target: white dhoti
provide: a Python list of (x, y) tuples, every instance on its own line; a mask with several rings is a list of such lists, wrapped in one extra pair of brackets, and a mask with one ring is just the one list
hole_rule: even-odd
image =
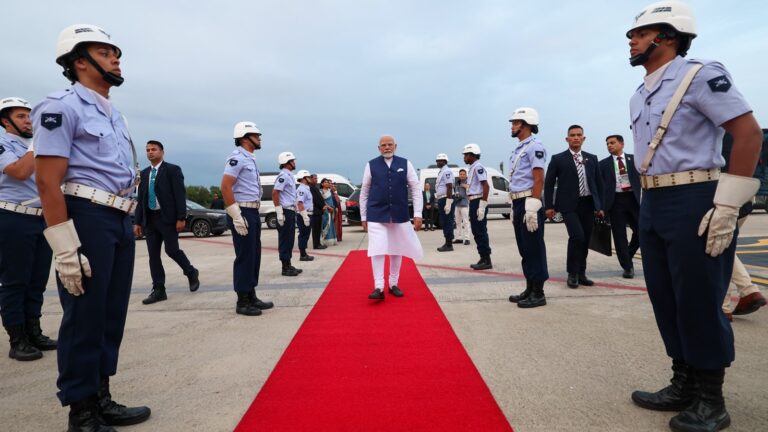
[(389, 287), (398, 285), (402, 256), (406, 256), (415, 259), (421, 258), (423, 254), (422, 247), (414, 229), (410, 222), (400, 223), (384, 223), (368, 222), (368, 255), (371, 259), (374, 278), (374, 287), (383, 290), (385, 285), (385, 277), (384, 272), (386, 255), (390, 255)]

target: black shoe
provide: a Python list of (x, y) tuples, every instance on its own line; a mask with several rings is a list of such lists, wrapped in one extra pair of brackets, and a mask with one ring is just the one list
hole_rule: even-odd
[(138, 424), (147, 420), (151, 414), (151, 409), (145, 406), (135, 407), (127, 407), (113, 401), (109, 389), (109, 378), (103, 378), (100, 383), (100, 387), (98, 395), (98, 411), (105, 425), (112, 426), (124, 426)]
[(193, 271), (189, 274), (187, 275), (189, 283), (189, 288), (190, 292), (194, 292), (198, 290), (200, 286), (199, 275), (199, 271), (195, 268), (193, 268)]
[(456, 239), (451, 243), (456, 244), (462, 244), (463, 242), (463, 241), (459, 239)]
[(528, 298), (531, 293), (532, 289), (532, 283), (529, 279), (526, 282), (526, 287), (524, 291), (517, 295), (513, 295), (509, 296), (509, 301), (514, 303), (518, 303), (518, 302), (527, 298)]
[(465, 245), (469, 245), (470, 243), (470, 241), (469, 240), (465, 240), (463, 244)]
[(290, 268), (298, 274), (300, 274), (304, 271), (303, 270), (292, 266), (291, 264), (290, 267)]
[(153, 287), (153, 289), (149, 296), (142, 301), (143, 305), (147, 305), (167, 300), (167, 296), (166, 294), (165, 287)]
[(316, 258), (314, 257), (306, 254), (300, 256), (300, 261), (312, 261)]
[(481, 257), (481, 259), (476, 264), (470, 265), (471, 268), (475, 270), (484, 270), (491, 269), (493, 268), (490, 257), (488, 256), (486, 257)]
[(282, 276), (298, 276), (300, 272), (296, 269), (290, 265), (290, 261), (282, 261)]
[(695, 370), (694, 374), (697, 387), (695, 402), (670, 420), (669, 424), (672, 431), (681, 432), (718, 431), (727, 428), (731, 422), (730, 417), (725, 407), (722, 391), (722, 387), (724, 376), (724, 369), (717, 370)]
[(629, 268), (629, 269), (624, 270), (622, 276), (624, 278), (630, 279), (634, 278), (634, 270), (633, 268)]
[(673, 369), (673, 376), (670, 381), (670, 385), (654, 393), (639, 391), (634, 391), (631, 396), (633, 402), (637, 405), (643, 408), (656, 411), (681, 411), (685, 409), (693, 403), (695, 399), (695, 384), (693, 374), (691, 368), (681, 360), (673, 360), (672, 371)]
[(312, 248), (318, 250), (327, 249), (327, 246), (325, 245), (319, 245)]
[(578, 277), (578, 283), (579, 285), (588, 286), (593, 286), (594, 282), (591, 280), (587, 278), (585, 274), (580, 274)]
[(274, 307), (274, 303), (273, 302), (265, 301), (260, 300), (255, 294), (255, 290), (250, 294), (251, 304), (261, 310), (265, 310), (270, 309)]
[(237, 292), (236, 314), (239, 314), (249, 316), (258, 316), (262, 314), (261, 309), (254, 305), (252, 300), (252, 296), (255, 297), (255, 289), (250, 292)]
[(55, 350), (57, 347), (57, 341), (43, 334), (42, 331), (39, 318), (27, 320), (24, 329), (29, 343), (36, 348), (41, 351)]
[(105, 424), (104, 419), (99, 415), (98, 400), (97, 396), (93, 396), (88, 398), (71, 404), (68, 422), (68, 432), (116, 432), (115, 429)]
[(578, 282), (578, 278), (576, 274), (568, 274), (567, 283), (568, 287), (573, 289), (578, 288), (579, 284)]
[(521, 300), (516, 303), (519, 308), (533, 308), (547, 305), (543, 289), (544, 282), (531, 282), (531, 291), (527, 298)]
[(21, 361), (30, 361), (39, 359), (43, 357), (43, 353), (37, 348), (30, 343), (25, 332), (24, 326), (20, 325), (14, 326), (4, 326), (10, 338), (10, 346), (9, 357)]
[(374, 300), (384, 300), (385, 297), (382, 289), (375, 288), (371, 294), (369, 294), (368, 298)]
[(389, 291), (393, 296), (398, 297), (403, 297), (404, 295), (404, 293), (395, 285), (394, 285), (389, 288)]
[(454, 250), (452, 243), (450, 241), (446, 241), (444, 245), (440, 247), (437, 248), (437, 251), (441, 252), (452, 251)]

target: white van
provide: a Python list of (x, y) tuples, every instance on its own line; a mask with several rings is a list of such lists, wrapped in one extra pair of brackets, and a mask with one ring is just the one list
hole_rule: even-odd
[[(276, 216), (272, 195), (277, 172), (266, 172), (261, 174), (260, 178), (262, 187), (262, 197), (260, 211), (260, 215), (263, 222), (271, 229), (276, 229), (277, 225)], [(342, 209), (342, 214), (346, 219), (345, 204), (347, 199), (357, 188), (347, 178), (335, 173), (317, 173), (318, 183), (324, 178), (332, 180), (336, 186), (337, 192), (341, 201)]]
[[(509, 188), (509, 181), (497, 170), (485, 166), (489, 176), (488, 183), (489, 187), (488, 204), (488, 214), (499, 214), (508, 219), (510, 215)], [(435, 164), (419, 170), (419, 178), (422, 190), (425, 183), (429, 183), (433, 192), (435, 191), (435, 185), (437, 176), (439, 169)], [(448, 164), (457, 179), (461, 168), (468, 170), (468, 167)]]

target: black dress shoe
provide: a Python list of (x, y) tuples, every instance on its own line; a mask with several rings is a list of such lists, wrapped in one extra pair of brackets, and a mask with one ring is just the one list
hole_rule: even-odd
[(492, 269), (493, 267), (491, 262), (490, 257), (481, 257), (481, 258), (478, 262), (478, 263), (470, 265), (471, 268), (475, 270), (483, 270)]
[(622, 276), (624, 278), (630, 279), (634, 278), (634, 270), (633, 268), (629, 268), (629, 269), (624, 270)]
[(403, 297), (404, 295), (404, 293), (395, 285), (394, 285), (389, 288), (389, 291), (393, 296), (398, 297)]
[(578, 288), (579, 284), (577, 275), (575, 274), (568, 274), (567, 283), (568, 287), (573, 289)]
[(301, 274), (303, 271), (303, 270), (292, 266), (292, 265), (289, 267), (297, 273), (297, 274)]
[(199, 275), (199, 271), (195, 268), (193, 268), (193, 272), (188, 275), (187, 275), (189, 283), (189, 288), (190, 292), (194, 292), (198, 290), (200, 286)]
[(588, 286), (593, 286), (594, 282), (586, 277), (586, 275), (582, 274), (578, 276), (578, 283), (579, 285)]
[(158, 302), (167, 300), (167, 295), (164, 287), (156, 287), (158, 288), (153, 287), (153, 289), (149, 296), (141, 302), (146, 305), (152, 304)]
[(316, 258), (315, 257), (308, 255), (304, 255), (300, 257), (300, 261), (312, 261)]
[(384, 300), (385, 297), (382, 289), (375, 288), (371, 294), (369, 294), (368, 298), (374, 300)]
[(452, 251), (454, 250), (453, 246), (451, 242), (447, 242), (442, 246), (437, 248), (437, 251), (441, 252)]

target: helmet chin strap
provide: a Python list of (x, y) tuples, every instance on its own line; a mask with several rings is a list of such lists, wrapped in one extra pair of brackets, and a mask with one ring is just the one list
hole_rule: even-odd
[(253, 145), (255, 151), (256, 150), (260, 150), (261, 148), (261, 147), (260, 143), (256, 143), (252, 140), (251, 136), (249, 136), (245, 138)]
[(5, 118), (16, 131), (18, 136), (29, 139), (33, 138), (33, 134), (28, 132), (23, 132), (15, 123), (10, 117)]
[(650, 45), (644, 52), (637, 55), (633, 56), (629, 59), (631, 66), (637, 66), (645, 64), (649, 59), (652, 52), (659, 46), (655, 39)]
[(105, 72), (103, 68), (86, 52), (82, 56), (102, 75), (102, 79), (109, 84), (113, 86), (118, 87), (124, 82), (124, 78), (113, 73), (109, 72)]

